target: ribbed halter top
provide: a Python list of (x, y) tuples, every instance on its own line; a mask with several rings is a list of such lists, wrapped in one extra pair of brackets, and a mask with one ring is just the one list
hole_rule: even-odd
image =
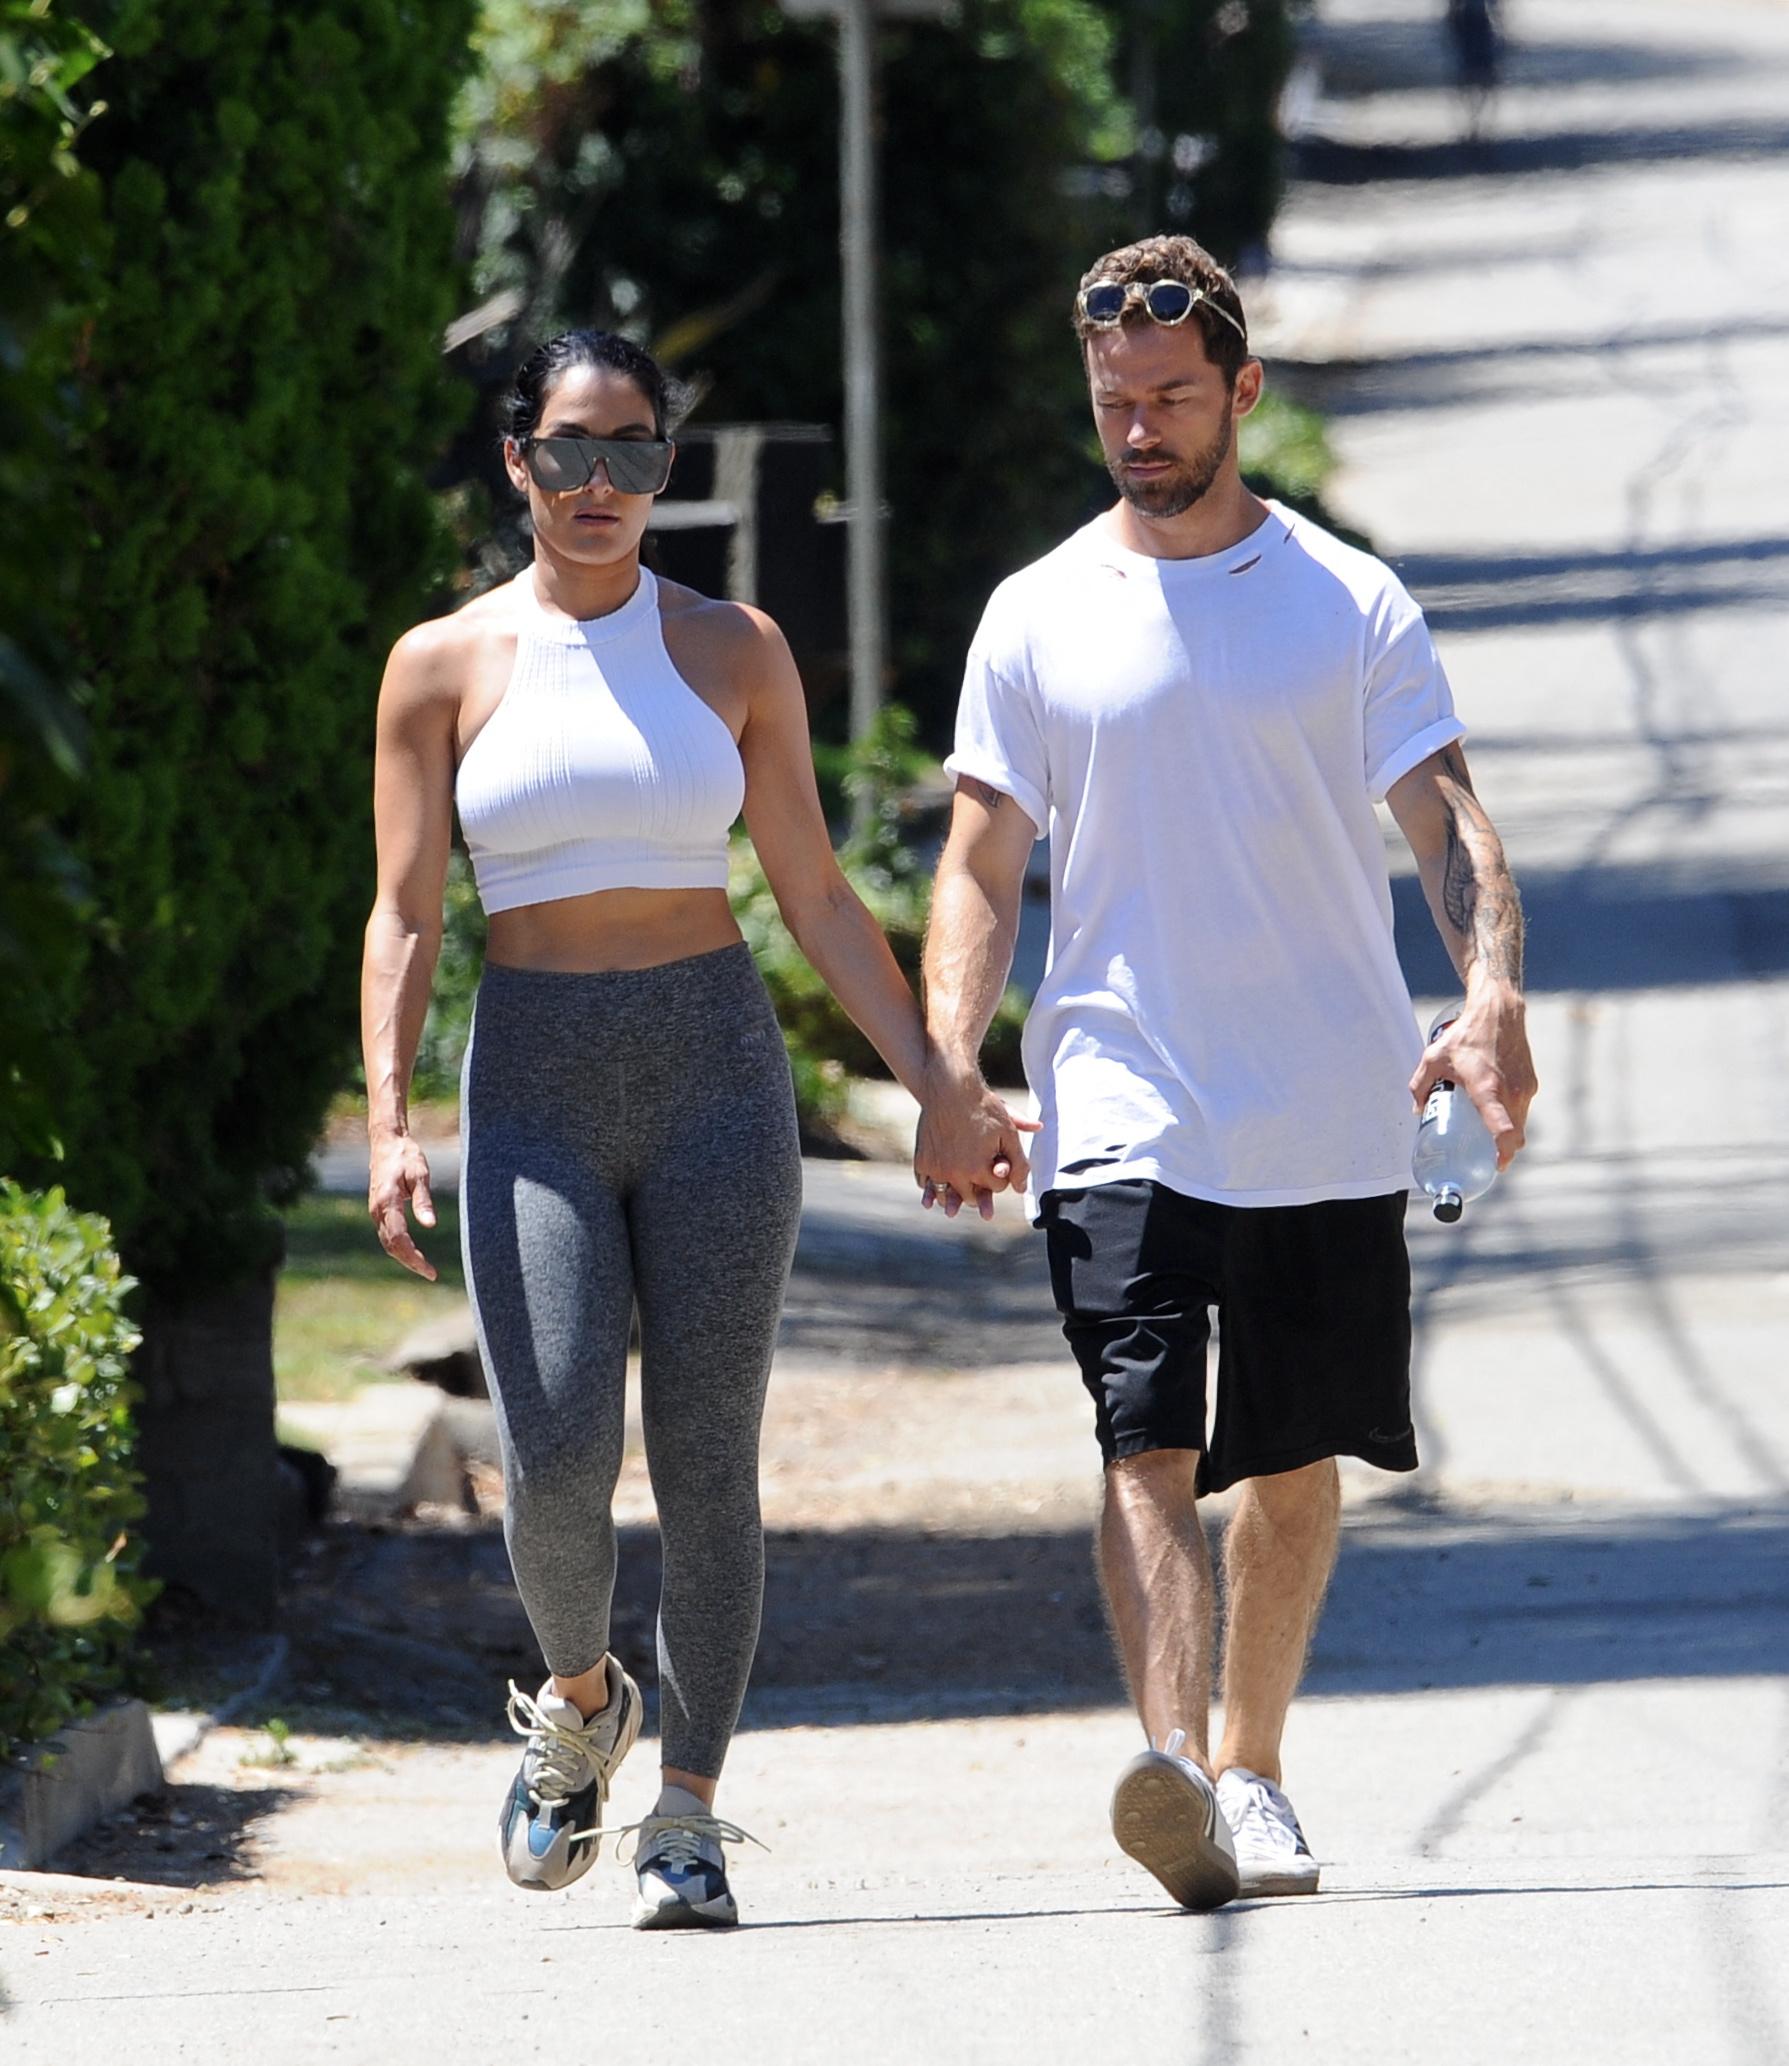
[(467, 750), (456, 775), (455, 802), (486, 913), (613, 888), (725, 888), (728, 833), (742, 806), (745, 775), (729, 728), (679, 674), (665, 649), (656, 576), (642, 568), (636, 591), (620, 609), (597, 619), (578, 621), (553, 616), (538, 601), (532, 570), (515, 585), (523, 608), (512, 677), (502, 698)]

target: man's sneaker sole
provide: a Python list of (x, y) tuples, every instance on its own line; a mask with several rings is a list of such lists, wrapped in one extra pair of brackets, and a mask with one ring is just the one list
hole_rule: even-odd
[(1197, 1911), (1211, 1911), (1236, 1898), (1240, 1888), (1236, 1861), (1216, 1834), (1221, 1821), (1214, 1792), (1200, 1786), (1178, 1761), (1153, 1750), (1135, 1757), (1120, 1776), (1113, 1795), (1111, 1815), (1114, 1835), (1121, 1849), (1149, 1871), (1181, 1906)]
[(1239, 1867), (1240, 1897), (1246, 1899), (1316, 1894), (1319, 1890), (1320, 1868), (1314, 1860), (1303, 1873), (1275, 1868), (1252, 1872), (1245, 1867)]

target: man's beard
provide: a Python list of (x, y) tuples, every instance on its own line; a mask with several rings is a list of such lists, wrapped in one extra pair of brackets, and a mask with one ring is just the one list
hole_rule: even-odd
[(1153, 480), (1139, 481), (1129, 478), (1122, 460), (1108, 460), (1108, 470), (1122, 498), (1143, 514), (1157, 518), (1174, 518), (1192, 507), (1209, 491), (1231, 450), (1234, 437), (1233, 421), (1226, 411), (1224, 422), (1209, 444), (1186, 461), (1179, 462), (1171, 472)]

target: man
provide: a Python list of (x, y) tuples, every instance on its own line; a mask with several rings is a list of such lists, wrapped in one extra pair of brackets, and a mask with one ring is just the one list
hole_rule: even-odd
[[(1443, 1077), (1471, 1094), (1508, 1163), (1536, 1087), (1523, 1021), (1521, 911), (1497, 835), (1473, 794), (1448, 687), (1420, 613), (1387, 568), (1243, 486), (1235, 434), (1263, 387), (1234, 283), (1191, 239), (1164, 236), (1108, 254), (1083, 279), (1074, 318), (1117, 505), (994, 592), (972, 647), (951, 761), (956, 791), (925, 959), (931, 1060), (915, 1175), (948, 1212), (1027, 1178), (1067, 1336), (1093, 1401), (1106, 1472), (1098, 1558), (1122, 1662), (1151, 1747), (1121, 1773), (1112, 1806), (1116, 1839), (1189, 1908), (1248, 1894), (1314, 1892), (1320, 1875), (1281, 1783), (1281, 1733), (1337, 1549), (1340, 1454), (1400, 1472), (1417, 1465), (1409, 1405), (1409, 1270), (1402, 1231), (1416, 1106)], [(976, 1057), (1009, 969), (1027, 855), (1047, 830), (1051, 843), (1052, 953), (1025, 1031), (1026, 1068), (1042, 1117), (1029, 1168), (1018, 1129), (982, 1081)], [(1459, 1017), (1424, 1051), (1395, 954), (1379, 797), (1405, 836), (1467, 996)], [(1215, 1588), (1196, 1498), (1241, 1486), (1225, 1544), (1224, 1735), (1208, 1747)], [(1206, 1436), (1208, 1307), (1221, 1318), (1215, 1422)]]

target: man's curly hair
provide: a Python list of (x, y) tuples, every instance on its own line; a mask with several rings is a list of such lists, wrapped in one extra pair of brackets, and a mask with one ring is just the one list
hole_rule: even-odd
[[(1084, 347), (1100, 328), (1087, 322), (1080, 309), (1079, 291), (1100, 281), (1125, 284), (1171, 279), (1202, 290), (1241, 325), (1241, 332), (1203, 303), (1196, 304), (1188, 320), (1198, 324), (1209, 358), (1231, 384), (1251, 354), (1245, 339), (1246, 319), (1236, 286), (1227, 271), (1196, 241), (1184, 235), (1153, 236), (1110, 252), (1098, 259), (1082, 278), (1072, 312), (1073, 328)], [(1151, 320), (1139, 304), (1127, 306), (1121, 322), (1126, 326)]]

